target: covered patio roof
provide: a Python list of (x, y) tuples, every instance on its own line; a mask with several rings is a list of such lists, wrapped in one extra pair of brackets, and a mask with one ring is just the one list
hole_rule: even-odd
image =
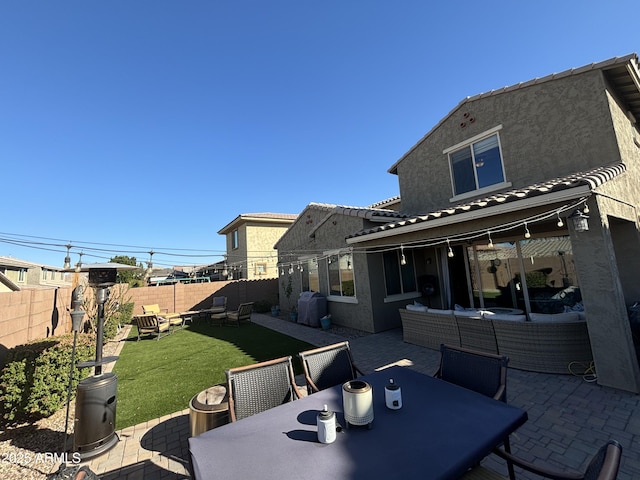
[(577, 198), (589, 196), (592, 190), (621, 174), (627, 170), (624, 163), (620, 162), (604, 166), (535, 184), (522, 188), (514, 189), (428, 213), (386, 223), (379, 226), (362, 230), (347, 237), (347, 243), (352, 244), (424, 230), (506, 213)]

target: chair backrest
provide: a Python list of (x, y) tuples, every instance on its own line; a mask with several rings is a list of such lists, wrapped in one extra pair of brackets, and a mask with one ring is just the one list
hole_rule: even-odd
[(616, 480), (621, 460), (622, 447), (617, 441), (611, 440), (601, 447), (591, 461), (584, 475), (584, 480)]
[(152, 304), (150, 305), (142, 305), (143, 312), (146, 314), (153, 313), (157, 314), (160, 313), (160, 309), (159, 304)]
[(251, 315), (253, 307), (253, 302), (249, 302), (251, 303), (243, 303), (239, 305), (238, 310), (238, 319), (249, 318)]
[(441, 360), (440, 367), (435, 376), (444, 380), (493, 398), (506, 402), (506, 377), (508, 357), (442, 344), (441, 349)]
[(227, 301), (227, 297), (225, 296), (220, 296), (216, 297), (213, 297), (212, 302), (212, 307), (226, 307)]
[(350, 350), (349, 343), (345, 341), (339, 343), (302, 352), (298, 354), (301, 360), (307, 382), (313, 391), (319, 391), (345, 382), (356, 378), (356, 374)]
[(158, 323), (157, 318), (155, 314), (144, 314), (136, 317), (136, 323), (139, 328), (145, 328), (147, 329), (157, 327)]
[(290, 401), (294, 400), (299, 396), (295, 381), (291, 360), (291, 356), (276, 359), (242, 367), (233, 368), (226, 371), (229, 409), (231, 421), (235, 421), (261, 412)]

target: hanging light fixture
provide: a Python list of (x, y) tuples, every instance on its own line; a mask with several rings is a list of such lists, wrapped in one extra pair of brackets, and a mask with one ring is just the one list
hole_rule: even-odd
[(564, 225), (563, 221), (559, 214), (559, 212), (557, 212), (558, 221), (557, 224), (558, 227), (563, 227)]
[(525, 230), (524, 238), (529, 239), (531, 236), (530, 232), (527, 225), (527, 222), (524, 222), (524, 226)]
[(588, 231), (589, 227), (588, 220), (589, 216), (584, 214), (580, 209), (576, 209), (570, 216), (573, 223), (574, 227), (577, 232), (581, 232)]
[(493, 244), (490, 232), (489, 230), (487, 233), (489, 239), (488, 248), (494, 248), (494, 244)]
[(401, 259), (400, 263), (403, 267), (404, 266), (407, 264), (406, 258), (404, 254), (403, 248), (404, 248), (402, 244), (401, 247)]
[(589, 213), (589, 209), (587, 204), (585, 201), (584, 206), (582, 211), (584, 214), (588, 214)]
[(79, 259), (75, 267), (75, 272), (78, 273), (81, 271), (82, 267), (82, 256), (84, 255), (83, 252), (80, 252), (79, 255)]
[(450, 258), (454, 257), (454, 253), (450, 245), (450, 243), (449, 239), (447, 239), (448, 249), (448, 257)]
[(150, 277), (152, 273), (153, 269), (153, 265), (152, 258), (154, 253), (152, 249), (151, 251), (147, 252), (149, 253), (149, 259), (147, 268), (145, 271), (145, 275), (146, 277)]
[(70, 269), (71, 265), (70, 250), (72, 247), (72, 245), (71, 244), (67, 244), (66, 247), (67, 251), (65, 256), (63, 268), (66, 270)]

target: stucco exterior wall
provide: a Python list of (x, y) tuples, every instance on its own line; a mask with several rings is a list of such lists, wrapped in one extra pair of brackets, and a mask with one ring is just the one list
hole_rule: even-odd
[[(299, 256), (316, 255), (320, 258), (318, 262), (318, 271), (321, 295), (328, 296), (328, 271), (327, 262), (322, 253), (331, 250), (348, 248), (345, 238), (353, 232), (372, 226), (371, 222), (362, 218), (339, 214), (326, 218), (331, 209), (309, 207), (301, 213), (299, 218), (278, 243), (281, 263), (295, 262)], [(329, 298), (328, 303), (328, 310), (335, 324), (370, 332), (377, 332), (400, 325), (394, 318), (391, 323), (386, 322), (384, 313), (374, 308), (379, 302), (374, 298), (370, 288), (378, 285), (380, 281), (371, 279), (370, 265), (372, 261), (365, 252), (353, 251), (353, 269), (356, 295), (355, 299), (347, 297), (343, 300), (339, 298)], [(295, 267), (292, 275), (292, 298), (298, 298), (301, 292), (301, 274)], [(287, 301), (284, 292), (288, 282), (289, 274), (285, 266), (285, 275), (280, 277), (280, 290), (281, 308), (288, 309)], [(314, 229), (314, 236), (309, 235)]]
[[(245, 233), (246, 241), (247, 258), (246, 279), (277, 278), (278, 274), (277, 269), (277, 252), (274, 247), (279, 238), (286, 232), (288, 227), (282, 226), (246, 225)], [(264, 275), (258, 275), (255, 266), (256, 263), (262, 263), (266, 264), (266, 271)]]
[[(500, 125), (499, 133), (506, 179), (514, 188), (527, 186), (542, 180), (584, 170), (620, 159), (607, 100), (602, 93), (606, 85), (601, 72), (594, 71), (517, 89), (507, 93), (487, 96), (463, 104), (447, 118), (397, 166), (403, 211), (409, 213), (423, 213), (449, 206), (453, 193), (448, 157), (443, 150)], [(461, 127), (463, 121), (467, 126)]]

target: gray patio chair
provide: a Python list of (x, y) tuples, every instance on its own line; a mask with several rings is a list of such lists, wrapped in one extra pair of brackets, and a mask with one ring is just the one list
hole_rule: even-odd
[[(621, 460), (622, 447), (617, 441), (611, 440), (601, 447), (598, 452), (594, 455), (584, 473), (581, 474), (553, 469), (525, 461), (497, 448), (494, 453), (505, 459), (509, 463), (542, 477), (558, 480), (616, 480)], [(482, 466), (478, 466), (465, 474), (461, 480), (504, 480), (505, 477), (492, 470)]]
[(227, 313), (225, 323), (235, 323), (237, 327), (243, 322), (251, 322), (251, 315), (253, 307), (253, 302), (239, 304), (238, 311), (231, 311)]
[(300, 393), (296, 385), (290, 356), (272, 360), (241, 367), (233, 368), (226, 371), (229, 412), (231, 421), (234, 422), (277, 406), (300, 398)]
[(488, 396), (506, 403), (506, 381), (508, 358), (504, 356), (473, 350), (467, 348), (441, 344), (441, 359), (439, 368), (434, 376), (441, 379)]
[[(467, 348), (441, 344), (441, 359), (439, 368), (434, 376), (448, 382), (452, 383), (506, 403), (506, 382), (508, 358), (500, 355), (468, 349)], [(515, 475), (512, 465), (508, 462), (509, 478), (515, 480)], [(511, 452), (509, 438), (507, 437), (504, 442), (506, 452)]]
[(354, 364), (350, 350), (349, 343), (346, 341), (298, 353), (301, 360), (307, 385), (307, 390), (309, 394), (355, 379), (357, 374), (364, 375), (362, 371)]

